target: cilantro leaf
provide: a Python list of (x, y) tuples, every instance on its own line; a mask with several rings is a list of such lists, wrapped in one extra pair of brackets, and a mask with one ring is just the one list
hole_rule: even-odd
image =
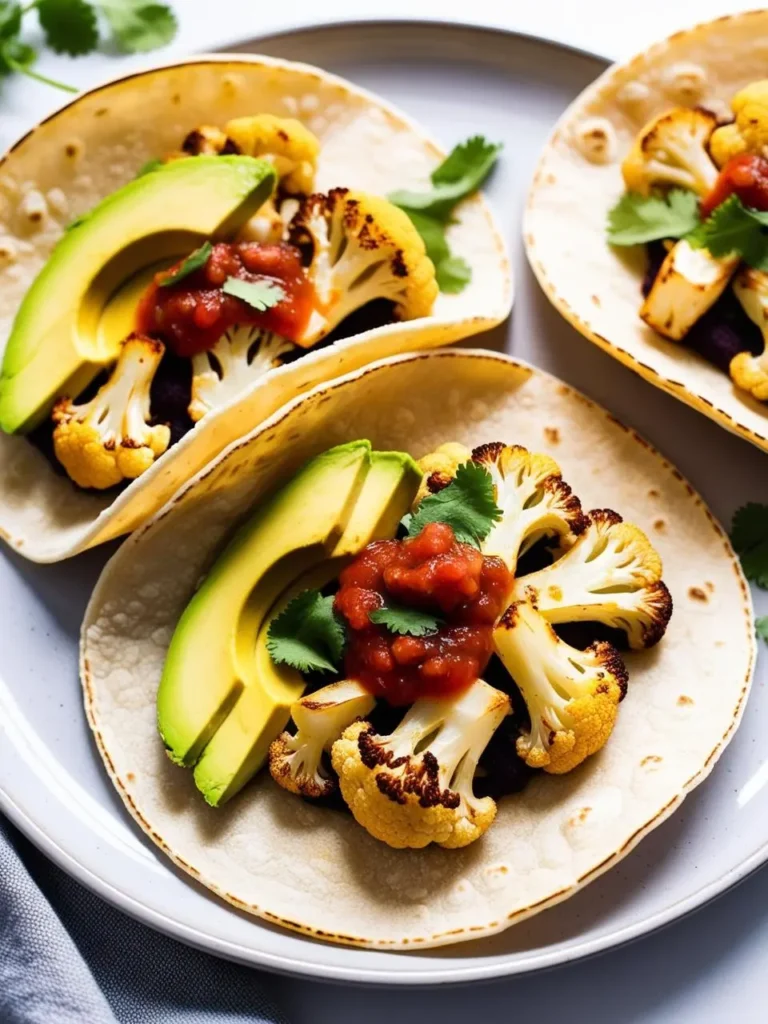
[(318, 590), (306, 590), (293, 599), (271, 623), (268, 630), (267, 648), (274, 663), (288, 665), (302, 672), (317, 671), (335, 671), (341, 662), (346, 639), (344, 627), (333, 611), (333, 597), (323, 597)]
[(705, 247), (716, 259), (736, 253), (749, 265), (756, 269), (768, 270), (768, 213), (746, 207), (736, 195), (732, 195), (713, 211), (710, 217), (687, 238), (693, 248)]
[(768, 589), (768, 505), (756, 503), (749, 503), (736, 512), (733, 519), (731, 537), (734, 548), (739, 556), (745, 576), (763, 589)]
[(452, 482), (437, 493), (426, 496), (411, 517), (407, 527), (409, 536), (415, 536), (430, 522), (442, 522), (451, 526), (458, 541), (479, 547), (479, 543), (487, 537), (494, 523), (502, 517), (502, 512), (496, 504), (491, 476), (484, 467), (472, 462), (460, 465)]
[(164, 166), (164, 161), (159, 158), (151, 158), (144, 163), (136, 173), (135, 177), (138, 178), (150, 173)]
[(178, 27), (176, 17), (168, 5), (141, 0), (101, 0), (97, 6), (108, 22), (118, 45), (124, 52), (135, 53), (147, 52), (166, 45), (174, 38)]
[(768, 616), (764, 616), (755, 619), (755, 631), (758, 637), (768, 642)]
[(416, 637), (428, 636), (437, 632), (444, 620), (436, 616), (415, 608), (397, 605), (391, 603), (381, 608), (373, 611), (369, 615), (370, 620), (376, 624), (385, 626), (391, 633)]
[(160, 283), (160, 287), (170, 287), (176, 284), (204, 266), (207, 262), (213, 250), (213, 246), (209, 241), (205, 241), (201, 246), (193, 251), (181, 264), (175, 271), (163, 279)]
[(664, 198), (653, 196), (643, 196), (637, 193), (626, 192), (609, 212), (607, 234), (609, 243), (616, 246), (630, 246), (666, 238), (678, 239), (690, 233), (700, 225), (700, 220), (697, 197), (693, 192), (675, 188)]
[(252, 281), (247, 281), (234, 277), (228, 277), (222, 287), (222, 291), (243, 301), (259, 312), (263, 312), (275, 306), (286, 297), (283, 289), (278, 283), (266, 280)]
[(0, 40), (15, 39), (19, 34), (21, 30), (21, 23), (23, 11), (20, 3), (7, 0), (0, 1)]
[(40, 25), (43, 30), (47, 43), (55, 52), (72, 56), (78, 56), (92, 52), (98, 44), (98, 30), (96, 13), (92, 5), (84, 0), (37, 0), (36, 5)]
[(447, 294), (458, 294), (464, 289), (471, 279), (472, 274), (470, 265), (462, 257), (450, 256), (436, 265), (436, 278), (440, 291)]
[(471, 268), (463, 258), (452, 255), (445, 234), (445, 226), (440, 220), (417, 211), (405, 210), (424, 241), (427, 254), (435, 266), (437, 283), (441, 291), (451, 294), (459, 293), (471, 279)]
[(389, 198), (391, 202), (409, 211), (416, 210), (444, 221), (449, 219), (454, 206), (461, 200), (479, 188), (492, 169), (502, 145), (490, 143), (482, 136), (478, 135), (458, 144), (431, 175), (432, 189), (422, 192), (403, 190), (392, 193)]

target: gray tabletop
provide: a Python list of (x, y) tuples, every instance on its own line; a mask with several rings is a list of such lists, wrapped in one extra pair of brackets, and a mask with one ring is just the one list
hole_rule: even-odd
[[(768, 993), (764, 952), (768, 946), (768, 873), (762, 870), (697, 914), (639, 942), (594, 959), (543, 974), (482, 986), (420, 990), (372, 990), (314, 983), (281, 977), (265, 979), (265, 986), (293, 1024), (345, 1024), (362, 1020), (372, 1023), (440, 1020), (446, 1024), (478, 1018), (486, 1024), (519, 1019), (627, 1022), (633, 1024), (694, 1021), (698, 1024), (765, 1017), (761, 1002)], [(645, 0), (643, 5), (617, 13), (615, 5), (607, 0), (582, 0), (576, 18), (569, 0), (540, 0), (532, 5), (502, 4), (497, 0), (473, 0), (471, 7), (456, 0), (427, 0), (418, 5), (418, 16), (486, 22), (558, 38), (609, 56), (624, 56), (648, 41), (685, 24), (691, 17), (688, 0)], [(303, 0), (271, 9), (234, 0), (217, 0), (215, 25), (211, 23), (211, 4), (202, 0), (174, 0), (182, 27), (173, 51), (190, 52), (283, 27), (326, 20), (413, 16), (415, 6), (408, 0), (365, 3), (364, 8), (350, 0), (326, 0), (322, 8)], [(60, 99), (52, 91), (22, 79), (3, 85), (0, 144), (5, 144)], [(75, 62), (46, 54), (39, 67), (44, 72), (84, 86), (136, 62), (135, 58), (95, 55)], [(704, 0), (695, 6), (698, 21), (745, 5), (737, 0)]]

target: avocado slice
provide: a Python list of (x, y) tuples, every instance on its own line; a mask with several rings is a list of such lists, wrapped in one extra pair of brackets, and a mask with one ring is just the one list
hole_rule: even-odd
[(370, 442), (357, 441), (330, 449), (307, 463), (288, 484), (267, 501), (234, 537), (186, 608), (176, 628), (167, 655), (157, 699), (159, 729), (172, 760), (183, 765), (192, 766), (235, 703), (245, 684), (254, 682), (256, 639), (265, 614), (284, 588), (305, 571), (324, 560), (333, 551), (346, 527), (371, 464)]
[[(75, 398), (104, 366), (116, 358), (119, 345), (135, 328), (136, 306), (145, 279), (139, 271), (164, 259), (169, 262), (194, 250), (206, 237), (227, 238), (270, 197), (277, 178), (271, 163), (245, 156), (202, 156), (170, 162), (152, 173), (139, 177), (106, 198), (62, 236), (26, 295), (18, 311), (5, 352), (0, 380), (0, 429), (9, 433), (26, 432), (44, 418), (57, 397), (65, 394)], [(110, 316), (109, 303), (130, 277), (136, 282), (128, 302), (124, 293)]]
[(290, 717), (290, 707), (303, 693), (305, 683), (301, 673), (287, 666), (274, 664), (267, 650), (267, 635), (270, 623), (294, 597), (306, 589), (322, 586), (337, 576), (346, 561), (373, 540), (394, 537), (400, 519), (410, 508), (422, 478), (419, 468), (409, 455), (397, 452), (372, 452), (370, 468), (345, 530), (327, 561), (283, 592), (276, 605), (268, 606), (272, 580), (261, 581), (252, 595), (263, 594), (265, 615), (256, 643), (253, 675), (243, 688), (233, 707), (204, 750), (195, 768), (195, 783), (209, 804), (219, 807), (237, 793), (262, 767), (270, 744), (285, 727)]

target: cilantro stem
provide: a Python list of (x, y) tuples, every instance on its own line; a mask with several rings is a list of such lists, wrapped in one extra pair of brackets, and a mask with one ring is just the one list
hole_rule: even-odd
[(75, 93), (80, 92), (78, 88), (56, 80), (36, 72), (5, 55), (4, 59), (12, 69), (42, 83), (70, 93)]

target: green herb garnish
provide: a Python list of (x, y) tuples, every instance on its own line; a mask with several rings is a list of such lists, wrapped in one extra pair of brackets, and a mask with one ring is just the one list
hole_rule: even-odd
[(86, 0), (33, 0), (25, 4), (11, 0), (0, 0), (0, 76), (18, 72), (43, 83), (70, 92), (78, 92), (77, 88), (43, 75), (32, 69), (38, 55), (35, 48), (21, 41), (23, 18), (35, 10), (46, 43), (54, 52), (75, 57), (93, 52), (99, 44), (99, 15), (103, 17), (109, 27), (112, 40), (125, 53), (144, 52), (163, 46), (172, 40), (178, 28), (175, 17), (168, 5), (141, 0), (102, 0), (93, 3)]
[(757, 636), (761, 639), (768, 642), (768, 616), (764, 616), (755, 619), (755, 631)]
[(207, 240), (198, 248), (193, 251), (179, 266), (175, 271), (164, 278), (160, 283), (160, 287), (172, 287), (196, 271), (202, 268), (207, 262), (213, 250), (212, 244)]
[(503, 512), (496, 504), (492, 479), (485, 468), (475, 462), (467, 462), (459, 467), (454, 478), (449, 485), (438, 492), (424, 498), (405, 524), (410, 536), (416, 536), (428, 523), (441, 522), (451, 526), (458, 541), (478, 546), (489, 534), (494, 523), (502, 518)]
[(732, 195), (718, 206), (707, 220), (689, 236), (688, 241), (695, 248), (705, 247), (716, 259), (734, 254), (738, 255), (751, 267), (761, 270), (768, 270), (768, 213), (746, 207), (737, 195)]
[(754, 582), (763, 589), (768, 589), (768, 505), (756, 503), (750, 503), (737, 510), (733, 518), (731, 536), (733, 546), (740, 558), (743, 571), (748, 580)]
[(404, 606), (390, 604), (371, 612), (369, 616), (370, 620), (376, 624), (385, 626), (390, 633), (418, 637), (431, 635), (437, 632), (445, 620), (418, 609)]
[(152, 158), (145, 162), (141, 167), (136, 174), (136, 178), (144, 176), (164, 166), (164, 161), (159, 158)]
[(407, 213), (424, 241), (428, 255), (434, 264), (438, 286), (444, 293), (458, 293), (471, 281), (471, 269), (465, 259), (452, 255), (445, 234), (447, 226), (451, 223), (452, 212), (457, 203), (478, 189), (490, 172), (503, 146), (487, 142), (483, 136), (475, 136), (456, 146), (431, 175), (432, 188), (422, 192), (403, 190), (392, 193), (388, 198)]
[(259, 312), (264, 312), (276, 305), (286, 297), (284, 289), (278, 283), (266, 280), (254, 281), (252, 282), (229, 276), (222, 287), (222, 291), (243, 301)]
[(692, 192), (674, 188), (666, 197), (646, 196), (630, 192), (624, 194), (608, 214), (608, 242), (616, 246), (630, 246), (667, 238), (674, 239), (682, 238), (700, 226), (700, 219), (697, 196)]
[(302, 672), (317, 671), (335, 671), (341, 662), (346, 639), (344, 626), (333, 611), (333, 597), (323, 597), (318, 590), (307, 590), (295, 597), (269, 626), (267, 637), (267, 648), (274, 663), (287, 665)]

